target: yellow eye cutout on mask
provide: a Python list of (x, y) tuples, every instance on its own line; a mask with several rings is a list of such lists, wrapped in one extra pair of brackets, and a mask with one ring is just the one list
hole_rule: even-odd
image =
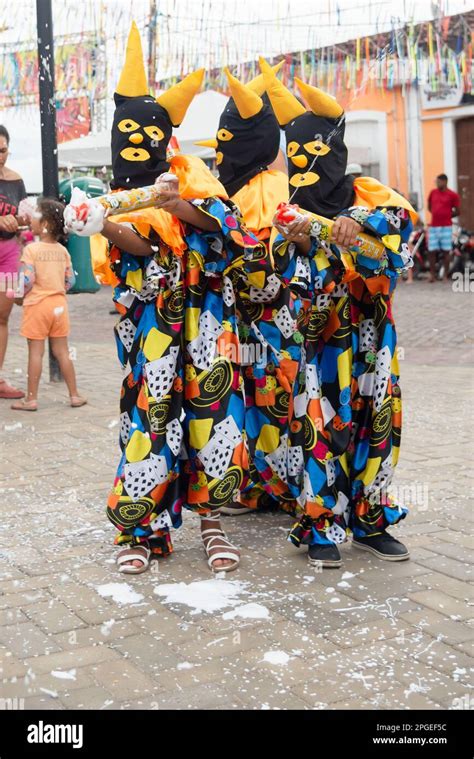
[(130, 118), (126, 118), (121, 120), (118, 125), (119, 130), (124, 133), (133, 132), (140, 128), (140, 125), (134, 120)]
[(144, 161), (150, 159), (150, 154), (147, 149), (142, 148), (132, 147), (128, 147), (120, 151), (120, 155), (124, 160), (131, 161)]
[(216, 154), (216, 165), (220, 165), (222, 162), (224, 157), (222, 152), (221, 151), (217, 151)]
[(222, 128), (218, 130), (217, 135), (217, 139), (223, 142), (229, 141), (233, 139), (234, 135), (234, 134), (227, 130), (223, 128)]
[(158, 141), (164, 139), (164, 134), (162, 130), (156, 125), (151, 125), (153, 126), (148, 126), (144, 127), (144, 132), (151, 138)]
[(305, 168), (308, 164), (308, 159), (305, 155), (301, 154), (300, 155), (296, 155), (290, 158), (291, 162), (296, 166), (299, 168)]
[(291, 158), (293, 156), (294, 156), (299, 149), (300, 148), (300, 144), (295, 141), (292, 141), (288, 143), (287, 148), (287, 156)]
[(304, 173), (297, 173), (292, 176), (289, 181), (290, 185), (297, 188), (302, 187), (309, 186), (319, 181), (320, 177), (316, 172), (309, 171)]
[(323, 142), (319, 140), (308, 142), (304, 144), (304, 149), (309, 153), (313, 155), (319, 156), (323, 156), (330, 152), (331, 148)]

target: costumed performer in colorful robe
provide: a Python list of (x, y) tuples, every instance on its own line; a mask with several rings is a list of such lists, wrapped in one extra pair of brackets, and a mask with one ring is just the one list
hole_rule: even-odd
[[(270, 67), (262, 60), (267, 92), (280, 125), (285, 128), (289, 166), (290, 203), (296, 203), (307, 217), (312, 213), (335, 220), (331, 245), (324, 241), (320, 225), (314, 222), (308, 235), (308, 218), (279, 227), (280, 233), (272, 246), (276, 265), (283, 258), (282, 268), (294, 267), (309, 298), (302, 360), (294, 387), (288, 453), (288, 483), (298, 502), (302, 514), (288, 537), (298, 547), (302, 542), (309, 546), (309, 563), (326, 567), (339, 567), (342, 560), (337, 546), (352, 532), (352, 544), (385, 560), (397, 561), (410, 557), (407, 548), (386, 530), (404, 518), (408, 510), (393, 503), (387, 492), (399, 455), (401, 428), (401, 399), (396, 334), (392, 308), (393, 293), (399, 274), (412, 264), (407, 240), (417, 215), (406, 199), (373, 178), (346, 176), (347, 149), (344, 143), (344, 110), (331, 96), (296, 79), (309, 111), (274, 75)], [(383, 256), (378, 260), (349, 251), (362, 230), (384, 244)]]
[(155, 99), (149, 93), (138, 29), (134, 23), (129, 36), (125, 65), (114, 97), (116, 106), (112, 130), (113, 189), (133, 189), (153, 184), (160, 176), (168, 179), (157, 207), (105, 218), (101, 234), (108, 239), (108, 259), (116, 281), (114, 299), (121, 316), (115, 329), (119, 359), (125, 371), (120, 403), (120, 442), (122, 454), (107, 508), (108, 517), (119, 531), (115, 542), (121, 547), (117, 560), (121, 572), (136, 573), (147, 570), (152, 554), (166, 556), (172, 551), (170, 527), (180, 527), (183, 506), (201, 515), (202, 535), (211, 570), (230, 571), (239, 565), (239, 552), (221, 531), (219, 509), (242, 487), (247, 463), (242, 434), (244, 406), (239, 386), (238, 341), (233, 284), (240, 271), (239, 259), (261, 244), (242, 230), (222, 186), (200, 159), (179, 154), (167, 161), (167, 147), (174, 126), (179, 125), (202, 82), (203, 70), (190, 75)]
[[(288, 177), (284, 158), (280, 153), (281, 131), (268, 99), (263, 97), (265, 85), (262, 73), (244, 85), (225, 69), (231, 96), (220, 118), (216, 138), (196, 143), (215, 148), (220, 181), (240, 211), (246, 226), (265, 246), (259, 259), (254, 256), (248, 274), (249, 287), (239, 293), (238, 302), (244, 383), (246, 400), (245, 435), (248, 444), (250, 481), (236, 501), (222, 508), (223, 514), (238, 515), (259, 508), (280, 506), (294, 512), (294, 499), (286, 484), (286, 473), (282, 468), (281, 447), (286, 445), (290, 391), (300, 359), (302, 336), (296, 327), (300, 304), (293, 291), (285, 286), (284, 273), (274, 271), (269, 246), (273, 218), (279, 203), (288, 201)], [(282, 67), (282, 62), (273, 67), (274, 74)]]

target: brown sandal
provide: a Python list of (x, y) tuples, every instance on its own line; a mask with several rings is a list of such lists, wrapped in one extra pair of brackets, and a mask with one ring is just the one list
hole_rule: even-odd
[(87, 404), (87, 399), (84, 398), (80, 396), (71, 396), (70, 399), (70, 406), (74, 408), (78, 408), (83, 406)]
[(10, 385), (7, 381), (2, 378), (0, 380), (0, 398), (5, 399), (12, 400), (21, 399), (25, 397), (25, 393), (21, 390), (15, 387)]
[(32, 411), (37, 411), (37, 401), (35, 400), (25, 401), (27, 400), (20, 400), (10, 405), (11, 410), (20, 410), (34, 412)]

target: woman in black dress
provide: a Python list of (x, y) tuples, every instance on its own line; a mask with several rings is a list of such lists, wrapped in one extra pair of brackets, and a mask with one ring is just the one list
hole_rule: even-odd
[(19, 224), (18, 209), (21, 200), (26, 197), (25, 186), (21, 177), (5, 165), (9, 154), (9, 135), (7, 129), (0, 125), (0, 398), (17, 399), (24, 397), (24, 392), (10, 385), (3, 375), (3, 364), (7, 347), (8, 333), (8, 322), (14, 300), (7, 297), (7, 290), (16, 289), (20, 255), (21, 250), (17, 237), (17, 232)]

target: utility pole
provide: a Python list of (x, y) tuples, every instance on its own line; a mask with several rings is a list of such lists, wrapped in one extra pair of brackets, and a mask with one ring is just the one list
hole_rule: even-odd
[(148, 79), (150, 90), (154, 91), (156, 72), (156, 32), (157, 10), (157, 4), (156, 0), (150, 0), (149, 24), (148, 27)]
[[(39, 88), (42, 156), (43, 190), (43, 196), (58, 198), (59, 194), (58, 181), (58, 156), (56, 130), (56, 117), (54, 71), (54, 50), (51, 0), (36, 0), (37, 20), (37, 41), (39, 72)], [(57, 382), (63, 380), (58, 365), (49, 344), (49, 359), (50, 381)]]

